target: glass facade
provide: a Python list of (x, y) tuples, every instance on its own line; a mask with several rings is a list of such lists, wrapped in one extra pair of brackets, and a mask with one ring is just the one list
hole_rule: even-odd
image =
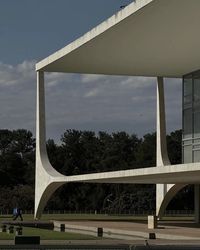
[(183, 79), (183, 163), (200, 162), (200, 70), (184, 76)]

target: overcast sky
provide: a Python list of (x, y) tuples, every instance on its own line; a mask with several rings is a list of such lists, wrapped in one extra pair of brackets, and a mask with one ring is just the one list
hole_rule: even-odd
[[(35, 135), (36, 78), (35, 69), (35, 63), (71, 42), (119, 10), (120, 6), (133, 2), (131, 0), (9, 0), (0, 0), (0, 128), (16, 129), (21, 128), (30, 129)], [(66, 129), (74, 129), (113, 132), (122, 130), (141, 136), (146, 133), (155, 131), (156, 121), (156, 78), (130, 77), (118, 77), (104, 76), (49, 73), (46, 77), (46, 100), (47, 122), (47, 138), (53, 138), (57, 141)], [(168, 132), (181, 128), (181, 80), (167, 79), (165, 86), (166, 92), (167, 126)]]

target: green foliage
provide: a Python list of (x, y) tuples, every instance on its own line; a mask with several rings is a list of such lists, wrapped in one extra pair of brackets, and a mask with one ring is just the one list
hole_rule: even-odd
[(5, 130), (0, 130), (0, 173), (2, 173), (0, 179), (2, 180), (1, 185), (6, 185), (11, 187), (16, 185), (29, 184), (33, 184), (34, 169), (35, 153), (35, 140), (32, 136), (32, 132), (25, 130), (22, 129), (18, 130), (11, 131)]
[(148, 134), (144, 135), (144, 136), (139, 146), (139, 149), (136, 156), (137, 163), (137, 167), (139, 168), (144, 167), (149, 167), (156, 166), (156, 133), (151, 133), (153, 134)]
[[(110, 134), (103, 132), (96, 133), (89, 131), (66, 130), (61, 138), (61, 144), (57, 145), (51, 138), (47, 142), (47, 151), (51, 163), (56, 170), (65, 175), (73, 175), (109, 171), (115, 171), (125, 169), (131, 169), (155, 166), (156, 162), (156, 133), (146, 134), (143, 138), (139, 138), (135, 135), (130, 135), (125, 132), (118, 132)], [(17, 202), (23, 209), (33, 209), (34, 187), (35, 151), (35, 140), (30, 131), (22, 129), (13, 131), (5, 130), (0, 130), (0, 207), (4, 210), (13, 208)], [(69, 183), (57, 190), (47, 205), (47, 209), (83, 210), (103, 210), (109, 212), (116, 212), (121, 213), (127, 210), (135, 210), (139, 209), (144, 210), (155, 209), (155, 185), (92, 184), (80, 183)], [(181, 129), (167, 136), (170, 160), (174, 164), (181, 162)], [(193, 191), (189, 189), (189, 195)], [(169, 206), (175, 207), (173, 203)]]
[(181, 192), (179, 192), (169, 204), (168, 207), (169, 210), (177, 209), (178, 210), (193, 210), (194, 208), (194, 185), (188, 185), (182, 189)]
[(171, 132), (171, 134), (167, 136), (167, 142), (169, 157), (172, 165), (173, 164), (180, 164), (182, 159), (182, 149), (181, 145), (182, 137), (182, 130), (177, 130), (173, 132)]
[(34, 188), (28, 185), (18, 185), (13, 187), (1, 186), (0, 188), (0, 192), (1, 196), (0, 199), (0, 207), (2, 212), (8, 211), (6, 210), (12, 211), (13, 208), (17, 206), (20, 206), (21, 209), (26, 210), (31, 210), (33, 209), (34, 201)]

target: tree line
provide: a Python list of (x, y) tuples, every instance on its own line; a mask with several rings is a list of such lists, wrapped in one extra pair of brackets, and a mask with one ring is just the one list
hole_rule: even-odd
[[(118, 132), (110, 134), (103, 132), (95, 133), (91, 131), (66, 130), (61, 137), (60, 143), (56, 144), (54, 140), (50, 139), (47, 142), (47, 150), (50, 162), (56, 170), (65, 175), (74, 175), (98, 172), (111, 171), (115, 171), (125, 169), (132, 169), (155, 166), (156, 162), (156, 133), (149, 133), (140, 138), (134, 134), (128, 134), (125, 132)], [(75, 211), (101, 210), (101, 211), (121, 213), (126, 211), (149, 210), (155, 210), (155, 185), (117, 184), (98, 184), (76, 183), (69, 183), (58, 189), (48, 202), (46, 209), (50, 209), (55, 210), (59, 209)], [(35, 139), (30, 131), (23, 129), (17, 130), (0, 130), (0, 211), (11, 210), (17, 203), (24, 210), (32, 210), (34, 207), (34, 186), (35, 164)], [(167, 142), (170, 160), (172, 164), (176, 164), (181, 163), (181, 145), (182, 133), (180, 129), (171, 133), (167, 137)], [(188, 186), (170, 203), (169, 209), (193, 209), (193, 190), (192, 186)]]

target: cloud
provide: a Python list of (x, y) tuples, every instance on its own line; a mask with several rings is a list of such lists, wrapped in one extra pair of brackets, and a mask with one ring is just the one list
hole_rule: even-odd
[(95, 75), (85, 74), (83, 76), (82, 74), (80, 78), (82, 83), (92, 83), (101, 81), (102, 82), (107, 80), (107, 77), (104, 75), (97, 75), (93, 74)]
[(165, 94), (166, 106), (166, 112), (167, 130), (170, 131), (171, 131), (175, 129), (182, 128), (182, 124), (181, 126), (182, 120), (182, 80), (180, 79), (168, 79), (168, 80), (165, 85), (165, 90), (166, 96)]
[[(105, 130), (109, 132), (124, 130), (130, 133), (135, 133), (141, 136), (145, 133), (154, 131), (156, 124), (156, 78), (115, 76), (87, 75), (53, 73), (45, 73), (47, 137), (58, 139), (65, 129), (85, 129), (97, 131), (101, 130)], [(17, 65), (11, 65), (0, 63), (0, 120), (1, 128), (7, 128), (11, 129), (24, 128), (29, 129), (34, 132), (35, 128), (36, 86), (35, 61), (25, 61)], [(172, 79), (167, 79), (165, 84), (166, 94), (167, 125), (168, 131), (180, 128), (181, 124), (181, 84), (180, 80)]]
[(47, 86), (47, 88), (55, 87), (61, 84), (66, 82), (67, 81), (68, 81), (73, 78), (73, 74), (67, 74), (54, 72), (52, 73), (45, 73), (45, 82)]
[(0, 86), (2, 87), (6, 86), (10, 86), (17, 85), (17, 86), (21, 85), (25, 83), (31, 79), (33, 80), (35, 75), (34, 67), (35, 63), (34, 61), (24, 61), (24, 62), (15, 66), (6, 64), (2, 64), (4, 63), (0, 62)]
[[(140, 136), (147, 132), (155, 131), (156, 127), (156, 78), (135, 77), (113, 76), (85, 75), (74, 75), (70, 81), (62, 84), (56, 93), (50, 93), (48, 109), (52, 111), (49, 112), (49, 117), (58, 117), (54, 121), (54, 125), (58, 126), (63, 128), (61, 129), (70, 128), (100, 130), (105, 130), (109, 131), (118, 130), (125, 130), (131, 133), (134, 132)], [(182, 127), (181, 126), (181, 99), (176, 98), (180, 93), (181, 80), (171, 79), (166, 79), (166, 88), (167, 100), (171, 103), (166, 105), (168, 113), (167, 124), (168, 131)], [(57, 104), (59, 112), (53, 112), (54, 99), (55, 101), (60, 95), (60, 102)]]
[(16, 65), (10, 65), (0, 62), (0, 125), (1, 129), (5, 128), (12, 129), (24, 128), (29, 129), (34, 132), (35, 130), (35, 96), (36, 76), (34, 68), (35, 62), (33, 61), (24, 61), (23, 63)]
[(85, 95), (86, 98), (94, 97), (98, 95), (99, 91), (99, 90), (100, 89), (97, 88), (93, 89), (87, 93)]

